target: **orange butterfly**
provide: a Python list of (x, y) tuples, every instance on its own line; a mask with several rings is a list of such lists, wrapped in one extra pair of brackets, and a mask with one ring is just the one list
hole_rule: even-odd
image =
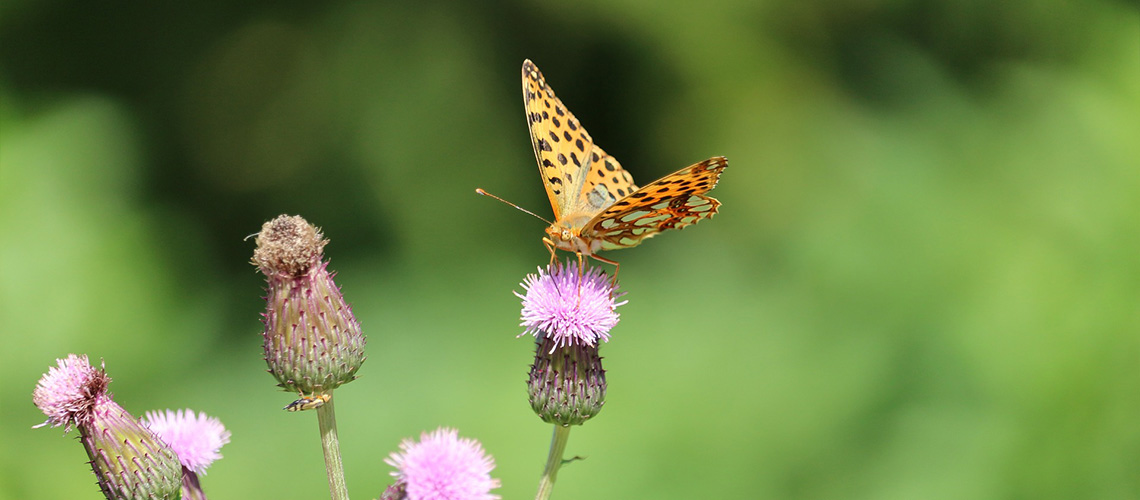
[(540, 71), (529, 59), (522, 65), (522, 85), (528, 126), (541, 177), (553, 209), (555, 221), (547, 228), (544, 241), (553, 256), (555, 249), (570, 251), (616, 265), (614, 261), (597, 256), (598, 251), (632, 247), (665, 230), (683, 228), (716, 214), (720, 201), (704, 195), (716, 186), (728, 159), (717, 156), (682, 169), (640, 188), (615, 159), (593, 143), (592, 138), (546, 83)]

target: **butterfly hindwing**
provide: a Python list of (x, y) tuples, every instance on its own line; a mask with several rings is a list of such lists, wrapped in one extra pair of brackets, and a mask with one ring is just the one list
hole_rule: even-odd
[(715, 215), (720, 204), (717, 199), (703, 195), (716, 186), (722, 171), (728, 166), (725, 157), (714, 157), (682, 169), (645, 186), (617, 201), (585, 224), (580, 235), (587, 240), (602, 240), (602, 250), (632, 247), (664, 230), (682, 228)]

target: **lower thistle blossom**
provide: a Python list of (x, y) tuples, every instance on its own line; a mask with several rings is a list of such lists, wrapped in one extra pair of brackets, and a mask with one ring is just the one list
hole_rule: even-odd
[(65, 427), (65, 432), (74, 427), (80, 431), (80, 440), (86, 451), (102, 492), (109, 500), (150, 499), (181, 499), (181, 470), (178, 458), (170, 447), (115, 402), (107, 391), (110, 378), (103, 369), (96, 369), (89, 364), (87, 357), (73, 355), (61, 360), (40, 379), (33, 394), (33, 402), (49, 419), (39, 426)]
[(620, 294), (611, 280), (597, 268), (579, 269), (574, 262), (564, 266), (559, 263), (540, 270), (538, 275), (528, 275), (522, 285), (526, 291), (525, 295), (517, 294), (523, 301), (521, 326), (536, 337), (535, 359), (528, 377), (528, 395), (533, 411), (546, 422), (562, 426), (580, 425), (600, 412), (605, 400), (606, 388), (605, 374), (598, 351), (599, 343), (609, 341), (611, 330), (620, 319), (615, 309), (627, 301), (615, 302)]
[(489, 491), (500, 486), (499, 480), (490, 477), (490, 472), (495, 467), (493, 458), (487, 455), (478, 441), (466, 438), (459, 438), (456, 429), (440, 428), (433, 432), (421, 434), (420, 441), (405, 439), (400, 445), (400, 452), (394, 452), (384, 461), (398, 470), (391, 473), (398, 481), (385, 491), (380, 500), (495, 500), (499, 498)]
[(222, 457), (219, 451), (222, 446), (229, 442), (231, 434), (218, 419), (209, 416), (204, 413), (195, 414), (191, 409), (175, 411), (168, 410), (147, 412), (141, 422), (157, 435), (173, 449), (181, 462), (183, 476), (182, 487), (184, 500), (203, 500), (207, 497), (201, 487), (198, 476), (205, 475), (207, 468), (216, 460)]

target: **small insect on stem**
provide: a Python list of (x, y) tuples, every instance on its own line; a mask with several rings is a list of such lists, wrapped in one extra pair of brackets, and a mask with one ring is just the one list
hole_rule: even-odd
[(287, 405), (283, 409), (291, 412), (309, 410), (318, 408), (322, 406), (330, 400), (332, 396), (328, 394), (317, 394), (310, 396), (306, 396), (302, 393), (300, 398)]

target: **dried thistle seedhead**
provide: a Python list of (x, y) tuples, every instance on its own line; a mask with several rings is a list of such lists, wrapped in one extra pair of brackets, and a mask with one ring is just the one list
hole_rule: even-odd
[(323, 254), (323, 248), (328, 242), (323, 236), (318, 228), (310, 224), (300, 216), (282, 215), (264, 224), (256, 239), (257, 246), (252, 261), (267, 276), (279, 275), (298, 276), (306, 273), (319, 262)]

